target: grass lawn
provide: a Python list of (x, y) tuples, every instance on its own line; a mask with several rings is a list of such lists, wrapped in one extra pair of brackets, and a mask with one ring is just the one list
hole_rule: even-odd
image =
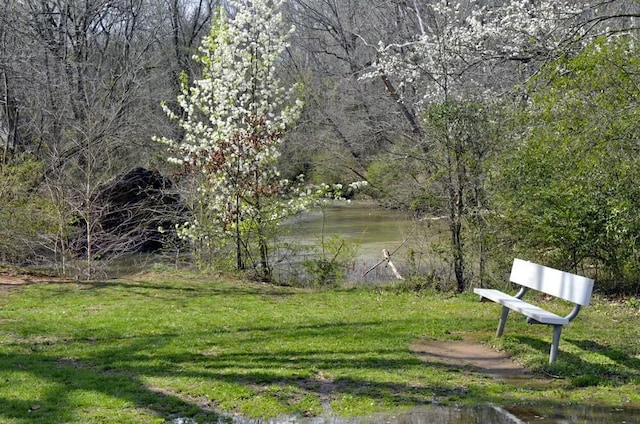
[[(95, 422), (162, 423), (177, 417), (190, 417), (199, 422), (216, 421), (216, 412), (242, 414), (252, 417), (270, 417), (281, 414), (321, 415), (329, 411), (345, 417), (439, 403), (447, 405), (488, 403), (507, 405), (541, 402), (588, 405), (601, 404), (619, 407), (640, 405), (640, 311), (638, 304), (595, 299), (563, 332), (558, 361), (552, 366), (547, 365), (551, 328), (544, 326), (528, 326), (518, 314), (512, 314), (502, 339), (493, 338), (500, 307), (492, 303), (480, 303), (474, 295), (418, 294), (398, 289), (350, 289), (317, 291), (280, 287), (191, 274), (166, 273), (140, 275), (126, 279), (93, 283), (43, 283), (0, 288), (0, 423), (44, 422), (87, 423)], [(419, 338), (438, 340), (472, 338), (506, 350), (542, 379), (502, 380), (442, 364), (422, 362), (409, 347)]]

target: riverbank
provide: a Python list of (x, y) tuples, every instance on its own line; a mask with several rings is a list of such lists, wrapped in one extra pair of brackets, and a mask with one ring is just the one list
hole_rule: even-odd
[[(0, 292), (0, 422), (170, 422), (177, 417), (203, 422), (217, 422), (220, 413), (256, 417), (273, 417), (281, 414), (303, 416), (357, 416), (437, 405), (449, 407), (487, 405), (516, 409), (525, 405), (589, 406), (634, 409), (640, 404), (640, 314), (636, 303), (596, 300), (564, 331), (557, 364), (548, 365), (549, 328), (529, 325), (518, 319), (510, 320), (503, 340), (493, 338), (499, 312), (494, 305), (478, 302), (476, 296), (408, 292), (396, 286), (363, 289), (305, 290), (245, 282), (227, 278), (177, 273), (143, 274), (125, 279), (100, 282), (50, 282), (8, 287)], [(525, 371), (517, 378), (502, 378), (468, 365), (433, 360), (415, 344), (447, 346), (447, 341), (476, 343), (494, 351), (503, 351)]]

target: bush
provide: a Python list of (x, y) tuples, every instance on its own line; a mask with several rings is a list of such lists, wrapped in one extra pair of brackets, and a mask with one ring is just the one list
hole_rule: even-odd
[(321, 252), (316, 253), (315, 257), (303, 261), (303, 266), (308, 282), (313, 286), (332, 287), (339, 286), (344, 280), (348, 273), (349, 266), (353, 261), (356, 255), (357, 248), (347, 243), (341, 235), (334, 234), (325, 239), (323, 236), (320, 247)]
[(56, 232), (54, 206), (40, 193), (40, 185), (43, 175), (43, 164), (26, 155), (0, 165), (0, 221), (0, 260), (5, 263), (20, 264), (31, 264), (39, 261), (39, 256), (47, 254), (49, 249), (55, 249), (45, 235)]

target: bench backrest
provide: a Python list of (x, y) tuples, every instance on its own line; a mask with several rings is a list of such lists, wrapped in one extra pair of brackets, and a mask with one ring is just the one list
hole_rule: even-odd
[(594, 280), (592, 279), (540, 265), (519, 259), (514, 259), (510, 277), (510, 281), (519, 285), (534, 289), (551, 295), (586, 307), (590, 302), (591, 295), (593, 288)]

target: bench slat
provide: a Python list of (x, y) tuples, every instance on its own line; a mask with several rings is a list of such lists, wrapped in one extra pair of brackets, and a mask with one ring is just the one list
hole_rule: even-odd
[(498, 303), (509, 298), (513, 298), (514, 297), (498, 290), (492, 289), (474, 288), (474, 292), (482, 297), (487, 299)]
[(485, 289), (475, 288), (474, 292), (484, 298), (486, 298), (523, 314), (543, 324), (558, 325), (565, 325), (569, 323), (568, 319), (560, 316), (524, 301), (504, 293), (498, 290), (490, 289)]
[(565, 300), (584, 306), (589, 305), (594, 283), (593, 279), (588, 278), (533, 263), (519, 259), (514, 259), (510, 279), (513, 283), (540, 291)]

